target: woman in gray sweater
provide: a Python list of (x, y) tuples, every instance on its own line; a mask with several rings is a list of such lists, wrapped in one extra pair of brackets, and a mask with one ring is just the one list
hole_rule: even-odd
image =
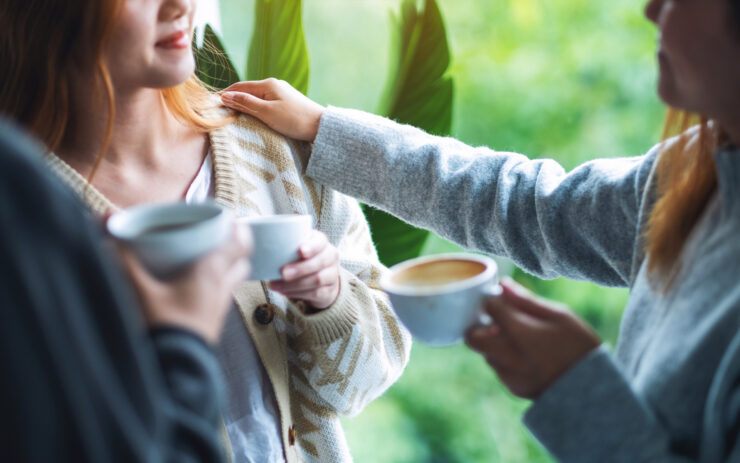
[[(665, 126), (679, 125), (681, 135), (660, 144), (641, 157), (590, 161), (568, 173), (552, 160), (529, 160), (522, 155), (469, 147), (452, 139), (434, 137), (413, 128), (361, 112), (318, 106), (278, 80), (237, 84), (222, 96), (227, 105), (257, 116), (277, 130), (296, 138), (314, 141), (307, 174), (322, 183), (384, 209), (416, 225), (429, 228), (466, 247), (508, 257), (524, 269), (547, 279), (558, 275), (632, 289), (614, 357), (601, 346), (596, 336), (569, 312), (529, 294), (512, 284), (505, 284), (504, 298), (487, 304), (497, 323), (494, 328), (476, 327), (468, 334), (468, 345), (482, 354), (513, 393), (534, 400), (524, 419), (529, 428), (557, 459), (569, 462), (719, 462), (740, 461), (740, 148), (740, 0), (651, 0), (645, 13), (660, 29), (658, 94), (675, 110)], [(702, 115), (699, 125), (691, 128), (689, 112)]]

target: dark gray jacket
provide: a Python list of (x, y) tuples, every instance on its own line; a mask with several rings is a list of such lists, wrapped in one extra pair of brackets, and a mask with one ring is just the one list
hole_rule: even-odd
[(358, 111), (329, 108), (322, 118), (307, 170), (309, 176), (335, 189), (390, 212), (415, 225), (429, 229), (465, 247), (507, 257), (526, 270), (546, 279), (561, 275), (612, 286), (631, 287), (614, 359), (603, 347), (595, 351), (565, 373), (525, 414), (525, 424), (558, 460), (570, 462), (740, 462), (740, 191), (740, 151), (717, 151), (718, 190), (681, 254), (682, 270), (667, 294), (656, 290), (647, 279), (642, 238), (654, 201), (654, 165), (659, 151), (657, 147), (642, 157), (596, 160), (567, 173), (553, 160), (530, 160), (521, 155), (471, 147), (449, 138), (433, 137), (415, 129)]
[(191, 333), (162, 326), (147, 334), (123, 277), (100, 249), (102, 236), (85, 214), (82, 204), (41, 164), (41, 149), (0, 120), (0, 419), (0, 462), (214, 462), (222, 460), (219, 428), (222, 381), (215, 354), (200, 338)]

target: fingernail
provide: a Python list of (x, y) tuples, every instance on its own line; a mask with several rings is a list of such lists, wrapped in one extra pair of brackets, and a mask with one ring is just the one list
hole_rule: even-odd
[(310, 253), (312, 250), (311, 246), (305, 245), (300, 247), (300, 252), (302, 256), (304, 256)]
[(283, 278), (286, 280), (290, 279), (295, 276), (296, 272), (295, 269), (291, 268), (287, 268), (283, 270)]
[(235, 99), (235, 93), (233, 92), (225, 92), (221, 94), (221, 97), (223, 101), (234, 101)]

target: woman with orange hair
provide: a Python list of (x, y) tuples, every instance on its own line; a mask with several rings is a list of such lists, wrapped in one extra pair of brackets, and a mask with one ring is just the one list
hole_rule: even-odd
[(0, 83), (0, 112), (7, 112), (49, 146), (48, 161), (57, 173), (84, 198), (93, 211), (101, 214), (138, 203), (175, 200), (200, 201), (212, 198), (242, 215), (309, 214), (317, 231), (299, 248), (300, 260), (282, 268), (282, 281), (242, 283), (234, 294), (235, 302), (217, 349), (227, 378), (229, 405), (223, 412), (227, 440), (236, 462), (342, 462), (351, 460), (338, 416), (355, 414), (381, 393), (400, 375), (408, 359), (410, 342), (377, 284), (385, 268), (379, 263), (359, 204), (302, 176), (307, 145), (280, 136), (252, 117), (233, 115), (196, 80), (191, 46), (195, 0), (5, 0), (0, 7)]
[(313, 142), (307, 172), (312, 178), (471, 248), (512, 258), (523, 269), (545, 278), (563, 276), (631, 289), (614, 358), (607, 353), (594, 333), (569, 312), (537, 298), (512, 283), (504, 283), (503, 298), (486, 301), (495, 324), (475, 327), (467, 335), (468, 346), (481, 353), (512, 393), (534, 400), (524, 419), (529, 428), (558, 460), (569, 462), (740, 462), (740, 135), (740, 0), (651, 0), (645, 14), (661, 29), (659, 95), (670, 106), (701, 115), (696, 126), (690, 128), (692, 119), (673, 110), (665, 126), (678, 128), (681, 134), (658, 145), (642, 157), (591, 161), (567, 173), (552, 160), (530, 160), (522, 155), (469, 147), (452, 139), (432, 137), (416, 129), (358, 111), (320, 107), (285, 84), (274, 80), (238, 84), (222, 95), (227, 106), (255, 115), (280, 132)]

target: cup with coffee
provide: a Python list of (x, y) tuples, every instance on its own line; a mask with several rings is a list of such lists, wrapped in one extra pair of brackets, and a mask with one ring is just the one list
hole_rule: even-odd
[(284, 265), (297, 261), (300, 257), (298, 251), (300, 245), (307, 239), (312, 228), (312, 219), (310, 215), (285, 214), (281, 215), (239, 217), (236, 222), (247, 225), (251, 231), (254, 242), (254, 251), (251, 257), (252, 269), (250, 280), (277, 280), (282, 279), (281, 270)]
[(229, 211), (214, 203), (189, 204), (182, 202), (135, 206), (119, 211), (110, 217), (107, 223), (107, 227), (110, 234), (130, 247), (152, 274), (160, 278), (167, 278), (225, 242), (231, 234), (232, 215)]
[(402, 322), (415, 338), (430, 345), (441, 346), (458, 343), (463, 339), (465, 331), (475, 323), (486, 318), (482, 314), (482, 300), (486, 297), (499, 295), (501, 290), (498, 284), (498, 270), (496, 262), (491, 258), (475, 254), (459, 253), (428, 256), (412, 259), (393, 266), (381, 279), (381, 287), (388, 293), (394, 310)]

